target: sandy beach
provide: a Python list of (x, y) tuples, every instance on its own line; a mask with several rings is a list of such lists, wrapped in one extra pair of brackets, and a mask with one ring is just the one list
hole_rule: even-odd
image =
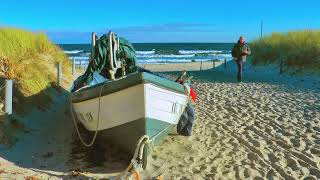
[(251, 1), (105, 1), (75, 2), (62, 0), (48, 1), (8, 1), (1, 1), (0, 10), (0, 180), (239, 180), (320, 180), (320, 25), (319, 12), (320, 1), (266, 1), (262, 3)]
[[(148, 168), (142, 175), (145, 180), (161, 175), (166, 179), (306, 179), (320, 179), (320, 80), (319, 75), (301, 75), (292, 77), (288, 75), (279, 75), (278, 67), (255, 67), (246, 66), (244, 73), (244, 82), (238, 84), (235, 80), (235, 66), (233, 62), (228, 62), (226, 70), (223, 65), (212, 70), (212, 62), (208, 63), (207, 70), (199, 71), (199, 63), (158, 65), (141, 65), (145, 68), (160, 72), (169, 77), (174, 77), (178, 74), (172, 71), (187, 69), (190, 75), (194, 76), (193, 86), (198, 94), (198, 101), (196, 107), (196, 120), (191, 138), (173, 134), (167, 137), (160, 146), (156, 146), (148, 161)], [(128, 165), (128, 157), (117, 156), (111, 153), (112, 147), (107, 148), (85, 149), (81, 146), (77, 138), (68, 113), (67, 97), (66, 95), (55, 102), (55, 113), (51, 110), (47, 112), (33, 112), (29, 114), (22, 135), (18, 136), (15, 145), (11, 148), (0, 146), (0, 179), (34, 177), (40, 179), (85, 179), (89, 177), (100, 178), (109, 178), (114, 177)], [(41, 120), (41, 125), (30, 120)]]
[(279, 76), (276, 68), (255, 68), (247, 67), (245, 71), (245, 83), (235, 83), (235, 68), (231, 61), (228, 69), (220, 68), (213, 72), (203, 72), (193, 73), (198, 80), (210, 80), (205, 82), (196, 80), (193, 84), (200, 97), (196, 110), (198, 119), (195, 124), (193, 136), (188, 138), (182, 137), (170, 137), (159, 147), (155, 147), (155, 152), (152, 156), (153, 166), (148, 175), (152, 175), (164, 173), (168, 179), (259, 179), (267, 178), (272, 179), (302, 179), (306, 177), (313, 179), (320, 179), (320, 131), (319, 127), (320, 115), (320, 79), (305, 76), (295, 77)]
[(144, 68), (148, 69), (152, 71), (159, 72), (163, 72), (180, 71), (184, 69), (188, 71), (193, 71), (208, 70), (217, 67), (221, 66), (224, 62), (225, 61), (206, 61), (202, 62), (197, 62), (183, 63), (179, 63), (161, 64), (144, 64), (138, 65)]

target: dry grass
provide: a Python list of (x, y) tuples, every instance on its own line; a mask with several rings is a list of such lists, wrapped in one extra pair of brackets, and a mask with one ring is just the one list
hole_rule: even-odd
[[(20, 98), (24, 98), (38, 95), (47, 89), (52, 87), (53, 82), (57, 82), (57, 69), (56, 67), (57, 63), (62, 62), (64, 76), (70, 78), (71, 72), (71, 65), (67, 56), (63, 53), (59, 47), (50, 42), (46, 35), (42, 33), (36, 33), (14, 28), (0, 28), (0, 79), (14, 79), (15, 89), (18, 89), (17, 96), (17, 101), (23, 100)], [(44, 95), (43, 98), (48, 99), (49, 95)]]
[(302, 70), (308, 70), (315, 71), (319, 72), (320, 68), (320, 31), (305, 30), (303, 31), (299, 31), (284, 33), (274, 33), (270, 36), (265, 37), (261, 39), (257, 40), (252, 43), (253, 57), (253, 64), (280, 64), (282, 60), (284, 66), (285, 65), (288, 68), (292, 68)]

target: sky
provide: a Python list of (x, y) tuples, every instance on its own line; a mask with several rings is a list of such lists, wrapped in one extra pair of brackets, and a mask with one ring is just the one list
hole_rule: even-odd
[(233, 42), (237, 40), (240, 35), (245, 36), (248, 42), (260, 37), (260, 28), (261, 20), (263, 20), (263, 36), (269, 35), (273, 32), (285, 32), (294, 30), (311, 29), (320, 29), (320, 0), (265, 0), (261, 1), (255, 0), (222, 0), (218, 1), (214, 0), (116, 0), (92, 1), (78, 0), (43, 0), (39, 1), (31, 0), (0, 0), (0, 26), (5, 27), (16, 27), (25, 29), (36, 32), (45, 32), (53, 42), (61, 44), (84, 43), (90, 43), (91, 39), (91, 32), (96, 32), (101, 35), (111, 30), (117, 34), (135, 43), (140, 42)]

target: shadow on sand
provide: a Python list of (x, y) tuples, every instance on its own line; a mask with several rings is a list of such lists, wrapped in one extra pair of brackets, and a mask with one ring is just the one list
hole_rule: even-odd
[[(70, 93), (65, 89), (58, 87), (51, 87), (34, 96), (27, 97), (24, 103), (30, 105), (30, 102), (35, 102), (34, 98), (41, 100), (44, 95), (51, 94), (51, 99), (45, 100), (41, 107), (24, 109), (15, 115), (5, 116), (1, 116), (0, 128), (4, 130), (7, 141), (6, 145), (0, 144), (0, 157), (12, 163), (19, 167), (31, 169), (36, 174), (40, 173), (53, 177), (67, 179), (79, 178), (80, 179), (87, 179), (86, 174), (90, 173), (107, 174), (116, 174), (123, 171), (129, 163), (131, 157), (119, 151), (114, 147), (106, 142), (99, 140), (96, 141), (93, 146), (88, 148), (82, 145), (75, 131), (74, 125), (70, 115), (70, 100), (69, 102)], [(88, 132), (80, 125), (80, 131), (85, 140), (89, 143), (94, 133)], [(22, 176), (27, 176), (30, 174), (22, 174)], [(21, 95), (18, 91), (14, 93)]]

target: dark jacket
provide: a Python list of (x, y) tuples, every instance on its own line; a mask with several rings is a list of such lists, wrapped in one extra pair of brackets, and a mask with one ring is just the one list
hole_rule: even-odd
[[(250, 47), (245, 43), (243, 43), (243, 44), (238, 41), (238, 43), (234, 45), (231, 53), (232, 55), (232, 57), (237, 58), (239, 60), (246, 61), (247, 54), (248, 55), (252, 54), (251, 53)], [(247, 51), (247, 53), (244, 52)]]

